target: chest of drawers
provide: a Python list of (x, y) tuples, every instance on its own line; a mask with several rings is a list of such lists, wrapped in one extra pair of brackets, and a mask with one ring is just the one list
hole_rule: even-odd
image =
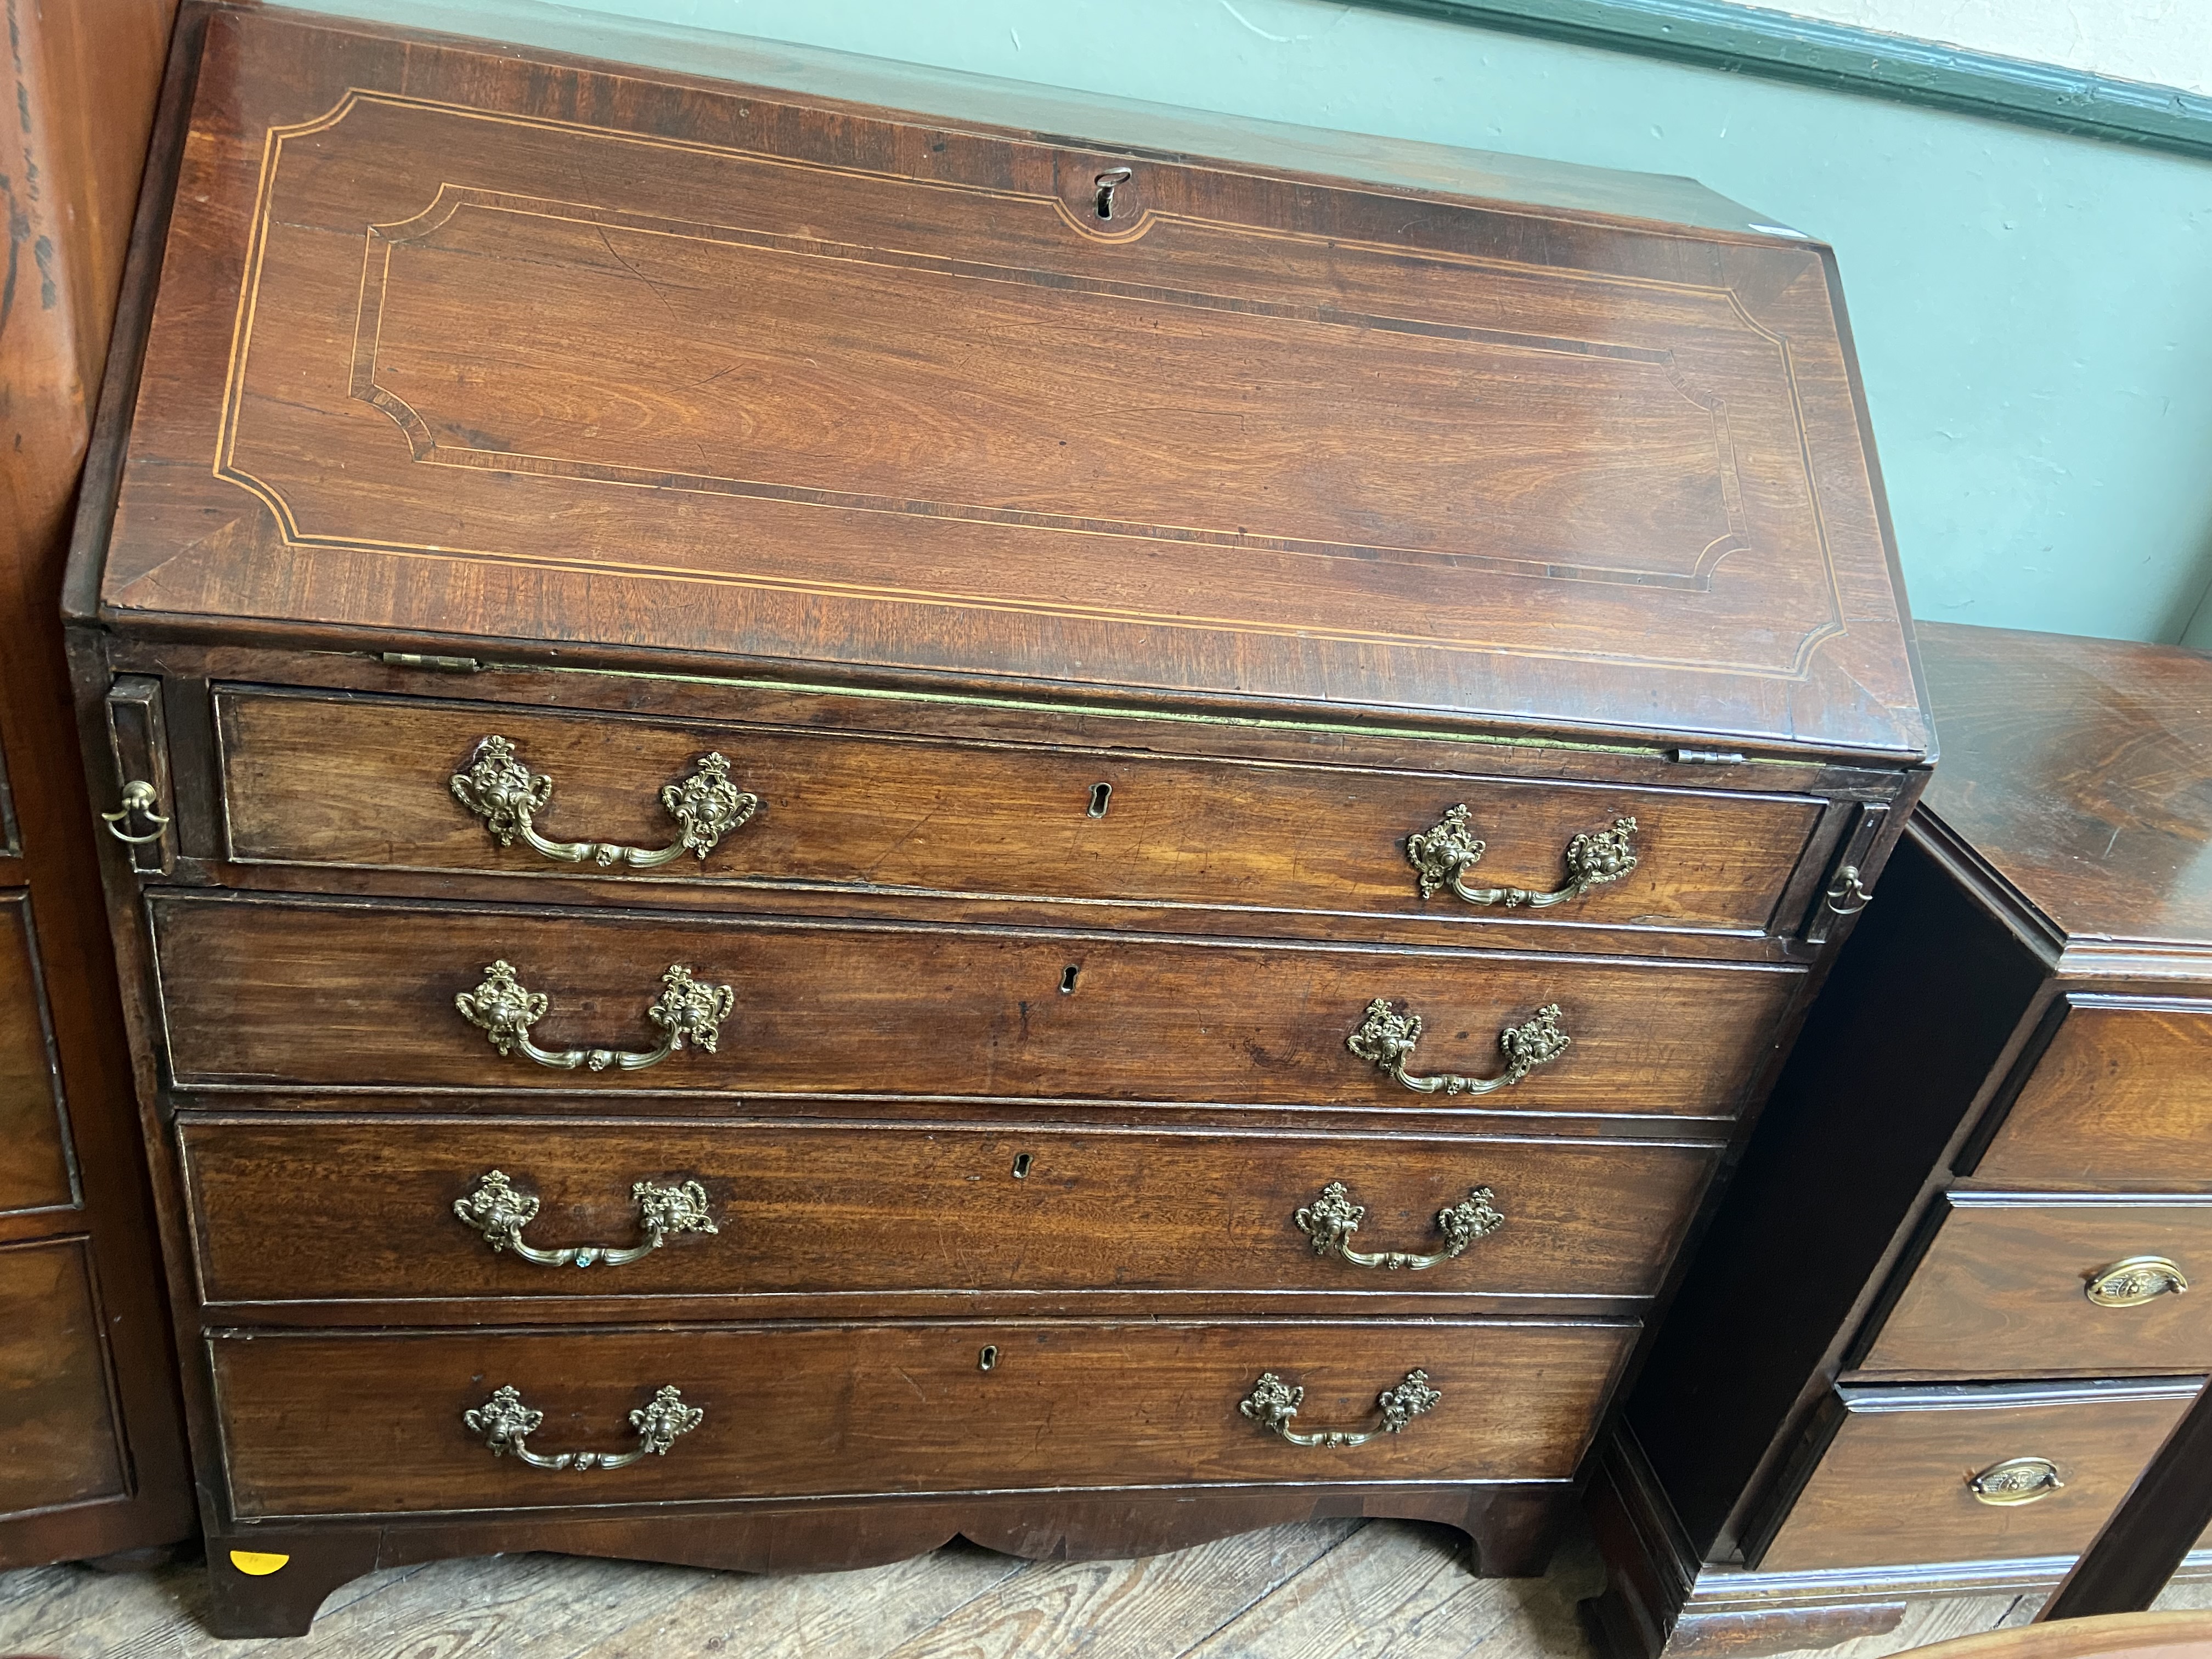
[(1642, 1331), (1923, 775), (1927, 735), (1827, 252), (1686, 185), (948, 86), (929, 118), (866, 104), (869, 66), (735, 55), (716, 82), (262, 12), (187, 12), (165, 175), (141, 231), (133, 335), (75, 567), (73, 639), (94, 787), (133, 838), (106, 848), (206, 1505), (218, 1619), (232, 1634), (300, 1630), (329, 1587), (376, 1564), (523, 1547), (779, 1569), (889, 1560), (958, 1534), (1030, 1555), (1141, 1553), (1316, 1513), (1427, 1516), (1465, 1529), (1485, 1573), (1540, 1567)]
[(1773, 1651), (1895, 1626), (1911, 1596), (2048, 1592), (2090, 1541), (2212, 1370), (2212, 1312), (2191, 1289), (2212, 1262), (2212, 659), (2178, 650), (1982, 629), (1928, 626), (1921, 636), (1945, 760), (1885, 878), (1883, 897), (1827, 986), (1638, 1386), (1593, 1495), (1614, 1570), (1604, 1619), (1623, 1654)]

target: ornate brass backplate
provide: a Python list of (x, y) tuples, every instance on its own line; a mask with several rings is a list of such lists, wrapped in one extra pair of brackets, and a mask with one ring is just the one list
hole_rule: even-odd
[(626, 1453), (575, 1452), (547, 1456), (529, 1449), (526, 1439), (542, 1425), (544, 1413), (525, 1405), (516, 1388), (502, 1385), (482, 1405), (462, 1413), (463, 1424), (496, 1455), (513, 1455), (523, 1462), (538, 1468), (585, 1470), (620, 1468), (649, 1455), (665, 1455), (678, 1437), (699, 1426), (704, 1408), (686, 1404), (676, 1386), (662, 1386), (646, 1406), (629, 1413), (628, 1422), (639, 1437), (639, 1446)]
[(678, 838), (668, 846), (652, 849), (592, 842), (556, 842), (539, 834), (532, 820), (550, 805), (555, 782), (549, 775), (531, 772), (506, 738), (494, 734), (480, 739), (465, 770), (450, 777), (451, 792), (468, 810), (483, 819), (491, 836), (503, 848), (520, 839), (545, 858), (562, 862), (650, 868), (671, 863), (689, 851), (703, 861), (722, 837), (748, 823), (762, 805), (757, 796), (738, 789), (730, 779), (730, 762), (718, 752), (703, 756), (692, 773), (667, 783), (659, 791), (662, 806), (678, 823)]
[(1621, 878), (1638, 867), (1633, 840), (1638, 826), (1633, 817), (1617, 817), (1608, 829), (1572, 836), (1564, 854), (1567, 879), (1556, 889), (1539, 890), (1508, 886), (1477, 889), (1468, 884), (1464, 878), (1483, 857), (1487, 845), (1473, 834), (1469, 809), (1463, 803), (1448, 809), (1434, 827), (1407, 837), (1407, 857), (1416, 871), (1419, 895), (1426, 899), (1446, 887), (1461, 900), (1475, 905), (1543, 908), (1577, 898), (1591, 889)]
[(473, 991), (455, 995), (455, 1006), (465, 1019), (485, 1031), (493, 1048), (503, 1056), (518, 1052), (540, 1065), (562, 1070), (644, 1070), (690, 1045), (710, 1054), (716, 1052), (720, 1024), (734, 1009), (732, 988), (701, 983), (685, 964), (673, 964), (661, 975), (662, 991), (647, 1010), (647, 1018), (664, 1032), (660, 1042), (650, 1050), (635, 1051), (605, 1048), (544, 1049), (531, 1041), (530, 1029), (548, 1012), (549, 998), (521, 986), (511, 964), (501, 959), (488, 966), (484, 981)]
[(1345, 1040), (1348, 1049), (1409, 1089), (1425, 1094), (1483, 1094), (1516, 1085), (1532, 1071), (1555, 1060), (1571, 1045), (1558, 1005), (1547, 1005), (1528, 1021), (1500, 1032), (1498, 1041), (1506, 1061), (1505, 1070), (1495, 1077), (1480, 1079), (1449, 1073), (1419, 1076), (1406, 1070), (1424, 1028), (1419, 1014), (1398, 1012), (1386, 999), (1370, 1001), (1360, 1026)]
[(1364, 1431), (1297, 1431), (1291, 1426), (1303, 1403), (1304, 1389), (1290, 1385), (1272, 1371), (1262, 1373), (1251, 1393), (1239, 1404), (1240, 1413), (1295, 1445), (1337, 1448), (1361, 1445), (1386, 1433), (1401, 1432), (1413, 1418), (1432, 1411), (1443, 1396), (1431, 1385), (1425, 1370), (1408, 1370), (1401, 1382), (1380, 1393), (1376, 1401), (1383, 1419), (1378, 1428)]
[(543, 1266), (619, 1266), (635, 1261), (661, 1247), (670, 1235), (685, 1232), (716, 1234), (718, 1230), (708, 1212), (704, 1188), (696, 1180), (665, 1187), (639, 1181), (631, 1187), (644, 1242), (628, 1247), (584, 1245), (547, 1250), (524, 1243), (520, 1233), (537, 1216), (541, 1202), (536, 1196), (517, 1190), (502, 1171), (495, 1169), (480, 1176), (469, 1193), (453, 1205), (454, 1213), (463, 1223), (481, 1234), (495, 1253), (511, 1252), (523, 1261)]
[(2137, 1255), (2113, 1262), (2092, 1274), (2086, 1284), (2087, 1298), (2100, 1307), (2127, 1308), (2150, 1303), (2164, 1296), (2185, 1293), (2191, 1286), (2181, 1267), (2169, 1259), (2156, 1255)]
[(1970, 1477), (1967, 1483), (1973, 1496), (1980, 1502), (2002, 1507), (2036, 1502), (2062, 1489), (2065, 1484), (2056, 1464), (2042, 1457), (2025, 1456), (2009, 1459), (1988, 1467)]
[(1344, 1183), (1331, 1181), (1311, 1204), (1295, 1212), (1293, 1224), (1308, 1237), (1317, 1255), (1334, 1255), (1356, 1267), (1423, 1271), (1455, 1258), (1503, 1224), (1505, 1218), (1493, 1205), (1493, 1190), (1485, 1185), (1472, 1188), (1466, 1200), (1439, 1211), (1436, 1223), (1446, 1239), (1446, 1248), (1432, 1253), (1362, 1252), (1352, 1249), (1350, 1241), (1364, 1219), (1365, 1207), (1352, 1201)]

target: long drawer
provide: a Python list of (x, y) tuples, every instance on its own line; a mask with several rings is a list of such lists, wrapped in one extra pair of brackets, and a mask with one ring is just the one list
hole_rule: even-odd
[[(1550, 894), (1570, 884), (1569, 848), (1632, 817), (1636, 867), (1541, 914), (1619, 926), (1758, 933), (1766, 927), (1819, 817), (1820, 802), (1801, 796), (1644, 788), (1232, 760), (1159, 757), (1109, 749), (938, 740), (770, 726), (692, 724), (506, 706), (226, 688), (217, 696), (228, 855), (239, 860), (533, 874), (567, 872), (714, 884), (790, 883), (1243, 908), (1437, 916), (1534, 915), (1524, 904), (1474, 906), (1437, 883), (1425, 896), (1407, 843), (1462, 805), (1485, 852), (1463, 872), (1463, 886)], [(673, 846), (675, 856), (641, 867), (622, 848), (648, 855)]]
[(1831, 1399), (1826, 1423), (1833, 1436), (1763, 1553), (1750, 1565), (1771, 1571), (2068, 1556), (2084, 1549), (2195, 1396), (2203, 1378), (2158, 1382), (1840, 1390)]
[[(516, 1091), (579, 1087), (791, 1095), (1091, 1098), (1390, 1107), (1421, 1101), (1574, 1112), (1715, 1114), (1729, 1110), (1762, 1059), (1800, 969), (1397, 948), (1242, 944), (917, 925), (870, 925), (355, 902), (276, 902), (158, 893), (150, 898), (169, 1066), (180, 1086), (358, 1085)], [(1460, 1076), (1467, 1086), (1425, 1095), (1385, 1073), (1384, 1060), (1414, 1079)]]
[(2212, 1297), (2182, 1293), (2212, 1275), (2212, 1202), (2033, 1201), (2004, 1194), (1952, 1194), (1935, 1236), (1857, 1367), (1864, 1372), (1948, 1373), (1965, 1376), (2169, 1373), (2212, 1368)]
[[(215, 1336), (210, 1343), (234, 1513), (253, 1518), (713, 1501), (763, 1497), (1156, 1486), (1188, 1483), (1565, 1480), (1571, 1477), (1635, 1328), (1626, 1324), (1508, 1322), (1155, 1323), (1005, 1322), (823, 1327), (782, 1326), (579, 1332)], [(537, 1457), (621, 1455), (699, 1412), (662, 1449), (616, 1468), (534, 1468), (499, 1431), (524, 1429), (522, 1449)], [(1281, 1438), (1271, 1422), (1297, 1431), (1375, 1435), (1360, 1445), (1304, 1446)]]
[[(390, 1119), (180, 1123), (205, 1299), (214, 1304), (356, 1298), (960, 1290), (1419, 1291), (1626, 1297), (1651, 1294), (1717, 1153), (1711, 1146), (1018, 1127), (429, 1121), (397, 1128)], [(575, 1249), (616, 1254), (579, 1263)]]

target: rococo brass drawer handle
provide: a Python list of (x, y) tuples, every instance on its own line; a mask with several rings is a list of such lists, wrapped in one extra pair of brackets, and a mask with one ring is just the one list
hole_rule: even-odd
[(1500, 1031), (1498, 1041), (1508, 1064), (1504, 1072), (1482, 1079), (1455, 1074), (1418, 1075), (1406, 1070), (1423, 1029), (1419, 1015), (1397, 1012), (1386, 1000), (1372, 1000), (1358, 1029), (1346, 1039), (1348, 1050), (1370, 1062), (1408, 1089), (1425, 1094), (1481, 1094), (1515, 1085), (1535, 1068), (1551, 1062), (1567, 1049), (1572, 1042), (1562, 1025), (1559, 1005), (1544, 1006), (1531, 1020)]
[(1303, 1446), (1348, 1447), (1363, 1444), (1384, 1434), (1402, 1431), (1413, 1418), (1432, 1411), (1442, 1397), (1439, 1391), (1431, 1387), (1425, 1370), (1409, 1370), (1401, 1383), (1381, 1392), (1376, 1401), (1383, 1419), (1379, 1428), (1364, 1431), (1328, 1431), (1301, 1433), (1291, 1426), (1303, 1402), (1304, 1388), (1290, 1386), (1273, 1371), (1262, 1373), (1251, 1394), (1239, 1404), (1241, 1413), (1291, 1443)]
[(465, 1196), (453, 1204), (455, 1216), (482, 1235), (495, 1254), (509, 1251), (526, 1261), (545, 1266), (619, 1266), (637, 1261), (659, 1248), (670, 1235), (682, 1232), (717, 1233), (718, 1230), (708, 1211), (705, 1190), (696, 1180), (669, 1187), (636, 1182), (631, 1188), (645, 1242), (629, 1247), (586, 1245), (545, 1250), (525, 1243), (520, 1234), (538, 1215), (541, 1201), (534, 1195), (517, 1191), (502, 1171), (495, 1169), (481, 1176)]
[(2140, 1255), (2123, 1259), (2098, 1270), (2088, 1280), (2085, 1290), (2088, 1299), (2099, 1306), (2124, 1308), (2147, 1304), (2164, 1295), (2185, 1293), (2191, 1286), (2182, 1269), (2172, 1261), (2158, 1255)]
[(665, 1455), (675, 1439), (697, 1427), (703, 1417), (703, 1408), (685, 1404), (675, 1386), (662, 1386), (647, 1405), (628, 1413), (629, 1423), (640, 1437), (637, 1448), (624, 1453), (575, 1452), (547, 1457), (529, 1449), (526, 1438), (540, 1426), (544, 1413), (524, 1404), (517, 1389), (503, 1385), (482, 1406), (465, 1410), (462, 1421), (496, 1455), (512, 1455), (530, 1466), (541, 1468), (586, 1470), (620, 1468), (649, 1455)]
[(2057, 1466), (2048, 1459), (2031, 1456), (2005, 1460), (1972, 1474), (1967, 1483), (1976, 1500), (1994, 1505), (2007, 1506), (2035, 1502), (2060, 1490), (2065, 1486)]
[(487, 1032), (492, 1046), (503, 1056), (519, 1051), (535, 1062), (552, 1068), (635, 1071), (654, 1065), (690, 1044), (710, 1054), (716, 1052), (720, 1023), (732, 1013), (735, 997), (732, 988), (699, 983), (686, 965), (673, 964), (661, 975), (662, 992), (647, 1011), (647, 1018), (665, 1033), (657, 1047), (643, 1052), (597, 1048), (544, 1049), (531, 1041), (530, 1028), (547, 1012), (549, 998), (520, 986), (511, 966), (502, 959), (488, 966), (485, 980), (472, 992), (456, 994), (455, 1006), (466, 1020)]
[(662, 848), (645, 848), (591, 842), (556, 842), (538, 834), (532, 816), (549, 804), (555, 783), (549, 775), (532, 773), (507, 738), (494, 734), (480, 739), (466, 770), (451, 776), (452, 793), (467, 809), (485, 820), (491, 836), (502, 847), (511, 846), (518, 836), (545, 858), (562, 862), (649, 868), (670, 863), (689, 851), (703, 861), (722, 836), (747, 824), (761, 806), (757, 795), (738, 790), (729, 779), (730, 763), (720, 753), (709, 753), (698, 762), (695, 771), (661, 787), (659, 799), (680, 827), (678, 841)]
[(1472, 904), (1540, 908), (1578, 898), (1592, 888), (1620, 879), (1638, 867), (1633, 840), (1638, 826), (1633, 817), (1617, 817), (1608, 829), (1573, 835), (1564, 854), (1568, 880), (1548, 892), (1511, 887), (1478, 888), (1468, 885), (1464, 878), (1482, 858), (1486, 844), (1472, 833), (1468, 808), (1463, 804), (1450, 807), (1433, 828), (1407, 838), (1407, 856), (1417, 872), (1420, 896), (1426, 899), (1447, 886), (1459, 898)]
[[(143, 780), (132, 780), (125, 783), (121, 794), (118, 811), (100, 814), (112, 836), (129, 845), (147, 845), (161, 842), (172, 819), (154, 810), (159, 797), (154, 785)], [(128, 824), (134, 813), (139, 815), (150, 828), (147, 833), (131, 834)]]
[(1352, 1202), (1343, 1182), (1330, 1182), (1313, 1203), (1295, 1212), (1294, 1223), (1310, 1238), (1316, 1255), (1334, 1255), (1356, 1267), (1424, 1270), (1451, 1260), (1503, 1224), (1505, 1218), (1493, 1205), (1493, 1190), (1482, 1185), (1471, 1188), (1468, 1199), (1439, 1211), (1436, 1223), (1447, 1241), (1445, 1249), (1425, 1255), (1393, 1252), (1366, 1253), (1351, 1249), (1351, 1240), (1364, 1218), (1365, 1207)]

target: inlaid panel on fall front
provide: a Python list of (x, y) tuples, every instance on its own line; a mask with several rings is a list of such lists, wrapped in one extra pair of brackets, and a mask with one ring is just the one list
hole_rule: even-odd
[(1644, 788), (1481, 776), (1480, 745), (1458, 745), (1459, 775), (1152, 756), (1122, 750), (969, 742), (529, 710), (491, 702), (448, 702), (228, 688), (217, 692), (228, 852), (234, 860), (537, 874), (562, 872), (757, 885), (785, 882), (1266, 909), (1589, 921), (1618, 926), (1754, 932), (1766, 927), (1822, 805), (1803, 795)]
[[(210, 1343), (234, 1513), (245, 1518), (709, 1501), (769, 1497), (1203, 1484), (1568, 1480), (1636, 1327), (1594, 1322), (1249, 1322), (1105, 1324), (1009, 1322), (836, 1327), (788, 1325), (591, 1332), (217, 1335)], [(1363, 1437), (1358, 1444), (1299, 1444), (1308, 1436)]]
[(178, 1087), (261, 1088), (290, 1085), (520, 1091), (587, 1088), (779, 1095), (1083, 1098), (1387, 1107), (1426, 1103), (1565, 1112), (1727, 1115), (1766, 1053), (1771, 1030), (1802, 969), (1383, 946), (1257, 944), (1036, 930), (156, 894), (149, 896), (169, 1068)]
[[(417, 1121), (396, 1134), (389, 1119), (200, 1119), (179, 1121), (206, 1298), (211, 1304), (375, 1298), (779, 1294), (882, 1291), (1369, 1291), (1633, 1299), (1653, 1292), (1718, 1152), (1713, 1146), (1109, 1129), (1028, 1126)], [(292, 1197), (313, 1191), (319, 1224), (300, 1229)]]
[(216, 18), (178, 197), (104, 590), (118, 611), (283, 616), (341, 627), (492, 635), (526, 627), (611, 645), (1085, 681), (1235, 696), (1527, 713), (1618, 727), (1657, 713), (1784, 742), (1915, 751), (1925, 740), (1823, 248), (1752, 227), (1705, 239), (1587, 215), (1536, 231), (1522, 208), (1084, 145), (732, 89), (510, 64), (465, 47)]

